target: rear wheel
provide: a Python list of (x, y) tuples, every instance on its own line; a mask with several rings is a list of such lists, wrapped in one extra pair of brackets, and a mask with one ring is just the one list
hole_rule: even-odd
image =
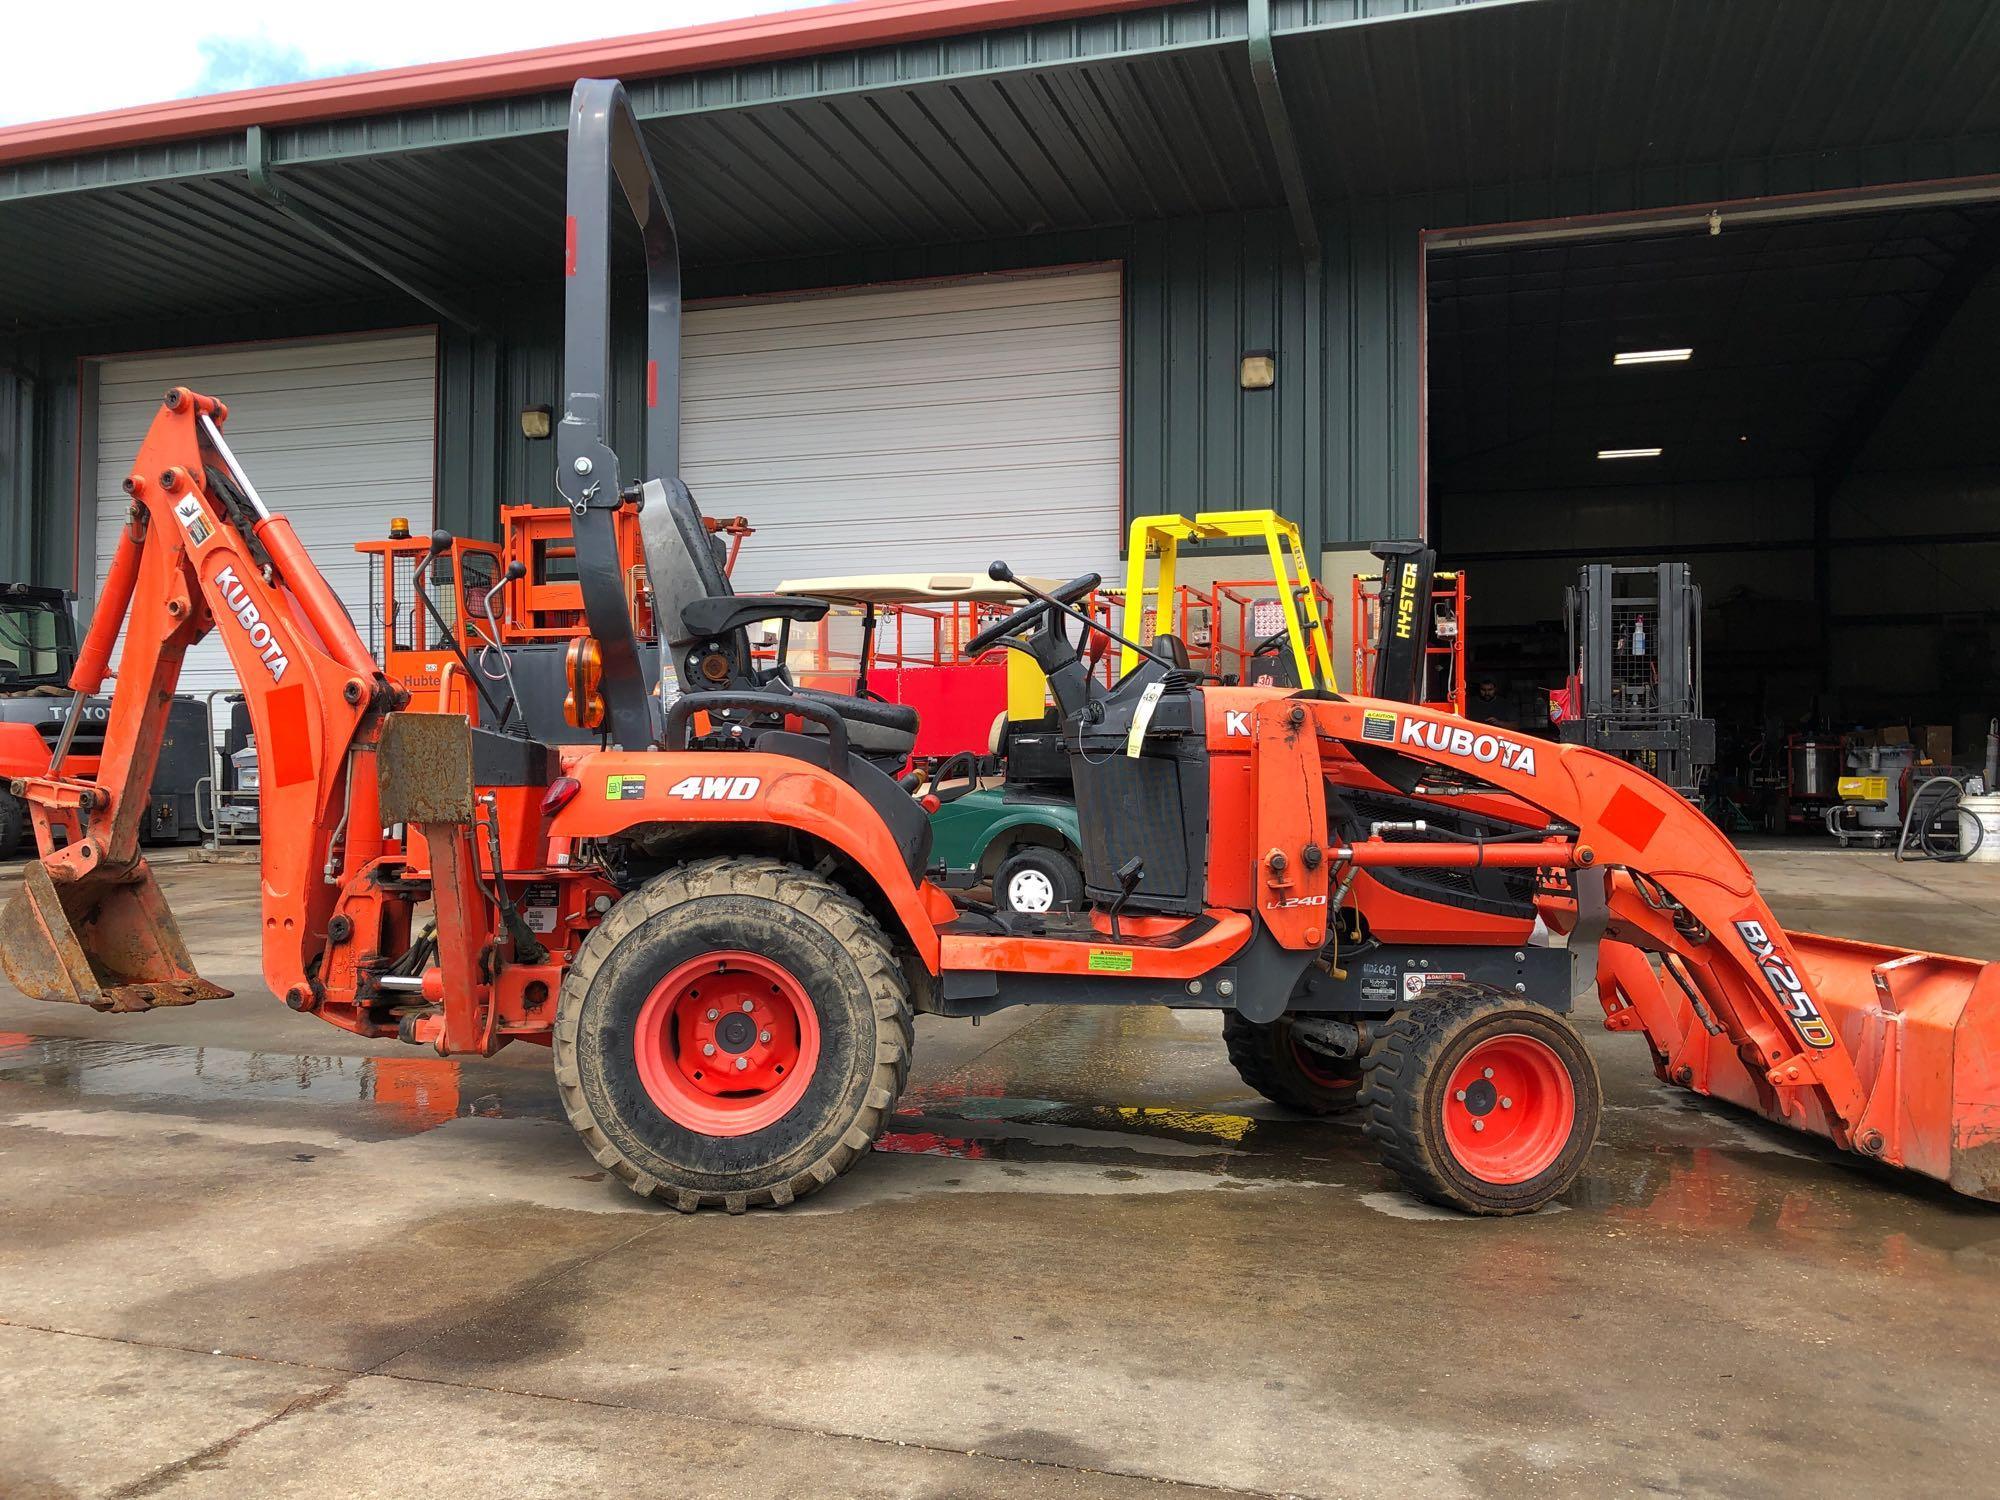
[(1570, 1185), (1594, 1144), (1601, 1107), (1601, 1089), (1594, 1064), (1574, 1028), (1551, 1011), (1481, 986), (1456, 985), (1428, 990), (1417, 1007), (1394, 1018), (1366, 1059), (1361, 1097), (1365, 1129), (1387, 1164), (1416, 1195), (1471, 1214), (1506, 1215), (1536, 1210)]
[(566, 1113), (599, 1163), (637, 1191), (684, 1210), (783, 1205), (823, 1187), (859, 1160), (884, 1126), (906, 1078), (913, 1036), (907, 984), (882, 930), (852, 897), (818, 876), (774, 859), (712, 860), (665, 873), (620, 901), (585, 943), (564, 984), (554, 1036), (556, 1074)]
[(1223, 1034), (1230, 1061), (1246, 1084), (1270, 1101), (1304, 1114), (1323, 1116), (1353, 1108), (1357, 1104), (1361, 1079), (1360, 1060), (1341, 1060), (1309, 1048), (1295, 1035), (1289, 1016), (1267, 1023), (1251, 1022), (1235, 1012), (1224, 1012)]

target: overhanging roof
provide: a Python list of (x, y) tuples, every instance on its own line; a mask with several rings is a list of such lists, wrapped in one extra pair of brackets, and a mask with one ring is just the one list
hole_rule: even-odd
[[(1251, 74), (1247, 0), (1158, 5), (1064, 0), (863, 0), (636, 39), (193, 101), (0, 133), (0, 328), (44, 328), (380, 296), (381, 276), (306, 234), (250, 189), (245, 123), (256, 123), (283, 191), (391, 276), (440, 291), (554, 283), (562, 234), (562, 137), (570, 79), (588, 73), (623, 75), (660, 161), (690, 264), (724, 264), (892, 249), (1279, 207), (1286, 193)], [(1431, 195), (1422, 222), (1459, 222), (2000, 169), (2000, 9), (1968, 0), (1773, 0), (1725, 7), (1654, 0), (1269, 0), (1276, 62), (1312, 196), (1331, 217), (1366, 199)]]

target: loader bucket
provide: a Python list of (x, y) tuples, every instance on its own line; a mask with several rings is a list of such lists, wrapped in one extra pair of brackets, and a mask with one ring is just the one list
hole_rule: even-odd
[(0, 964), (16, 987), (32, 998), (80, 1003), (99, 1011), (130, 1012), (226, 997), (232, 992), (200, 979), (149, 865), (142, 858), (123, 870), (92, 870), (75, 879), (56, 882), (40, 859), (26, 864), (22, 888), (0, 913)]
[[(1786, 934), (1812, 998), (1853, 1062), (1866, 1102), (1850, 1133), (1852, 1150), (1939, 1179), (1965, 1195), (2000, 1202), (2000, 964), (1793, 931)], [(1664, 984), (1634, 951), (1609, 943), (1600, 952), (1600, 984), (1672, 1018), (1661, 1026), (1673, 1078), (1698, 1092), (1731, 1101), (1790, 1127), (1835, 1138), (1836, 1128), (1818, 1103), (1770, 1087), (1747, 1067), (1725, 1038), (1711, 1035), (1676, 985)]]

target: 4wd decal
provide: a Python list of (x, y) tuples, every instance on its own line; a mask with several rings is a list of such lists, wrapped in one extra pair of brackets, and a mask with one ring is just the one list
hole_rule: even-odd
[(264, 619), (248, 589), (235, 572), (232, 564), (226, 564), (216, 572), (214, 582), (230, 612), (235, 616), (275, 683), (280, 682), (290, 663), (270, 626)]
[(1774, 942), (1758, 921), (1740, 919), (1734, 925), (1754, 957), (1774, 993), (1787, 1012), (1802, 1039), (1813, 1048), (1826, 1049), (1834, 1046), (1834, 1033), (1806, 991), (1795, 969), (1777, 951)]
[(668, 789), (667, 795), (685, 800), (713, 800), (748, 801), (755, 797), (761, 785), (760, 778), (752, 776), (701, 776), (691, 775), (681, 779)]
[(1405, 717), (1398, 743), (1416, 746), (1485, 764), (1498, 764), (1505, 769), (1529, 776), (1536, 775), (1535, 748), (1495, 733), (1478, 731), (1464, 726)]

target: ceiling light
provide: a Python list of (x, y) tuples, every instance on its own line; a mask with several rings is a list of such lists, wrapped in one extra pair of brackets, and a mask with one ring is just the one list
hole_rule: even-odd
[(1663, 448), (1655, 446), (1598, 450), (1596, 455), (1599, 460), (1631, 459), (1642, 458), (1656, 458), (1662, 456)]
[(1628, 351), (1614, 353), (1613, 366), (1638, 365), (1689, 361), (1693, 352), (1692, 347)]

